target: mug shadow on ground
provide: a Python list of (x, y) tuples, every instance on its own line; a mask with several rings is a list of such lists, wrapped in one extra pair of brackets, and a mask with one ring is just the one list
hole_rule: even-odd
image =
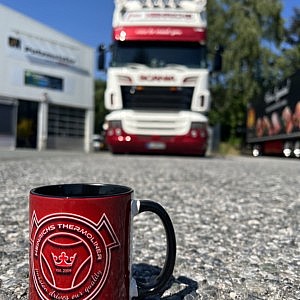
[[(162, 291), (161, 296), (150, 296), (144, 299), (151, 300), (177, 300), (184, 299), (185, 296), (192, 294), (196, 292), (198, 288), (198, 283), (190, 278), (184, 276), (180, 276), (176, 278), (172, 276), (167, 287)], [(133, 264), (133, 277), (139, 282), (143, 283), (150, 282), (161, 273), (161, 268), (153, 266), (146, 264), (141, 263), (139, 264)], [(170, 293), (164, 293), (168, 290), (170, 290)]]

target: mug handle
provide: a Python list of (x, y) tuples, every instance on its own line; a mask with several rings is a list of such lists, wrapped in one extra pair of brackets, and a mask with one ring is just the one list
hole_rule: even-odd
[(166, 234), (167, 245), (165, 262), (163, 268), (158, 276), (152, 281), (148, 283), (142, 283), (137, 281), (138, 297), (132, 299), (142, 299), (147, 296), (159, 294), (166, 286), (173, 273), (176, 257), (176, 239), (174, 229), (170, 218), (168, 214), (162, 206), (156, 202), (149, 200), (139, 200), (138, 214), (142, 213), (147, 211), (155, 213), (161, 220), (163, 224)]

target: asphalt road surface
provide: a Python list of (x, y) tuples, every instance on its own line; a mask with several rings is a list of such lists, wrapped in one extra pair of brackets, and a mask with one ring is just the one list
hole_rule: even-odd
[[(300, 241), (299, 230), (300, 208), (300, 161), (295, 159), (236, 157), (214, 157), (206, 158), (167, 156), (112, 155), (106, 152), (89, 154), (48, 151), (42, 152), (17, 150), (19, 151), (0, 151), (0, 300), (28, 299), (28, 194), (30, 189), (37, 186), (49, 184), (82, 182), (95, 183), (115, 183), (130, 186), (135, 190), (135, 198), (140, 199), (151, 199), (157, 201), (165, 207), (173, 222), (177, 239), (177, 257), (173, 277), (163, 294), (150, 298), (171, 300), (216, 299), (300, 299)], [(136, 217), (134, 223), (134, 275), (145, 281), (159, 272), (165, 257), (165, 247), (164, 230), (158, 219), (149, 213), (143, 213)]]

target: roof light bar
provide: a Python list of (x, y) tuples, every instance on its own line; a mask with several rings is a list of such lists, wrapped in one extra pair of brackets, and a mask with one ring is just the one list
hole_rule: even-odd
[(166, 7), (171, 8), (190, 8), (190, 9), (198, 7), (203, 7), (207, 4), (207, 0), (115, 0), (115, 4), (126, 9), (135, 8), (137, 8), (139, 5), (144, 8), (162, 8)]

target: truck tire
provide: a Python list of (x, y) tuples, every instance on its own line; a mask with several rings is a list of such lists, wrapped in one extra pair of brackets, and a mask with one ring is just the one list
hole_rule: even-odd
[(293, 143), (291, 142), (285, 142), (283, 150), (283, 153), (285, 157), (291, 157), (293, 153), (293, 148), (294, 150)]
[(256, 145), (253, 146), (252, 151), (252, 155), (255, 157), (261, 156), (262, 154), (262, 149), (261, 145), (256, 144)]
[(296, 141), (294, 147), (294, 156), (298, 158), (300, 158), (300, 141)]

